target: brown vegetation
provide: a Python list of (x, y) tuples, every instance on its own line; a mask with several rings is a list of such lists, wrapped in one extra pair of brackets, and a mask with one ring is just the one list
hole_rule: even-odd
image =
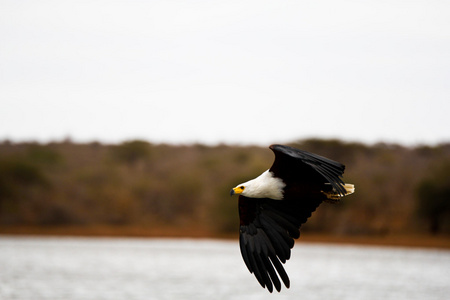
[[(221, 145), (212, 147), (201, 145), (180, 146), (151, 144), (144, 141), (129, 141), (119, 145), (77, 144), (66, 142), (48, 144), (4, 142), (0, 144), (0, 232), (20, 233), (27, 228), (29, 233), (38, 228), (55, 230), (59, 229), (81, 228), (95, 232), (95, 228), (107, 233), (113, 231), (144, 236), (153, 233), (158, 236), (174, 236), (174, 228), (189, 236), (223, 236), (237, 231), (237, 198), (230, 198), (229, 191), (232, 186), (258, 175), (269, 167), (273, 159), (273, 154), (268, 148), (252, 146), (245, 147)], [(388, 144), (366, 145), (358, 143), (348, 143), (336, 140), (304, 140), (290, 145), (328, 157), (346, 164), (345, 181), (356, 184), (356, 192), (337, 205), (322, 204), (304, 227), (302, 231), (341, 236), (389, 236), (419, 234), (441, 234), (446, 240), (450, 233), (450, 143), (432, 147), (426, 146), (411, 148)]]

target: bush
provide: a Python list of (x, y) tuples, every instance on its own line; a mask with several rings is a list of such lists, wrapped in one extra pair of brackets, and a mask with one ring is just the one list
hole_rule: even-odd
[(418, 186), (416, 191), (417, 199), (417, 214), (428, 222), (429, 230), (432, 234), (435, 234), (443, 232), (450, 232), (450, 171), (450, 160), (432, 171), (428, 178), (423, 179)]
[(131, 141), (125, 142), (113, 148), (113, 156), (119, 161), (124, 162), (130, 165), (135, 165), (139, 160), (144, 160), (150, 157), (151, 150), (150, 148), (150, 144), (144, 141), (134, 140), (136, 141)]

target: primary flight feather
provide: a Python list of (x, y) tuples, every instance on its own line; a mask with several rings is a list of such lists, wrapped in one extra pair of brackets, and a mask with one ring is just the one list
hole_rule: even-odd
[(321, 156), (291, 147), (282, 145), (271, 145), (269, 148), (275, 153), (275, 160), (271, 168), (256, 178), (238, 185), (230, 191), (230, 195), (239, 194), (240, 235), (239, 240), (242, 257), (249, 271), (254, 274), (260, 284), (271, 292), (274, 286), (277, 291), (281, 291), (281, 280), (288, 289), (290, 285), (289, 278), (282, 265), (289, 259), (295, 241), (300, 235), (300, 227), (311, 215), (322, 202), (339, 202), (342, 197), (354, 192), (354, 185), (343, 183), (342, 176), (346, 167), (342, 164)]

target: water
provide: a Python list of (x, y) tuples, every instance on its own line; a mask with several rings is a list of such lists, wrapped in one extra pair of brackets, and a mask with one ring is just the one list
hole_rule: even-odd
[(328, 245), (297, 242), (290, 260), (285, 266), (291, 280), (291, 288), (272, 294), (260, 287), (253, 275), (249, 274), (240, 256), (237, 241), (153, 239), (66, 238), (18, 237), (2, 236), (0, 240), (0, 300), (42, 300), (135, 299), (275, 299), (422, 299), (447, 299), (450, 292), (450, 251), (380, 247)]

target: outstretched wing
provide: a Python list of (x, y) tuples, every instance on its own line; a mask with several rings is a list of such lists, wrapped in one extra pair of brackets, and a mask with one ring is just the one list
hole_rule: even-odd
[(271, 145), (270, 148), (275, 154), (275, 160), (270, 170), (274, 175), (275, 177), (282, 178), (287, 185), (304, 183), (306, 185), (320, 185), (328, 182), (342, 196), (346, 194), (342, 177), (345, 169), (344, 165), (340, 163), (313, 153), (282, 145)]
[(294, 240), (300, 236), (300, 227), (311, 215), (322, 201), (322, 199), (304, 199), (308, 201), (273, 200), (266, 198), (262, 199), (248, 198), (241, 195), (239, 199), (240, 233), (240, 247), (242, 256), (249, 271), (253, 273), (262, 287), (266, 287), (272, 293), (274, 285), (277, 291), (281, 290), (281, 280), (288, 289), (290, 284), (289, 278), (282, 265), (290, 258), (291, 250), (294, 245)]

